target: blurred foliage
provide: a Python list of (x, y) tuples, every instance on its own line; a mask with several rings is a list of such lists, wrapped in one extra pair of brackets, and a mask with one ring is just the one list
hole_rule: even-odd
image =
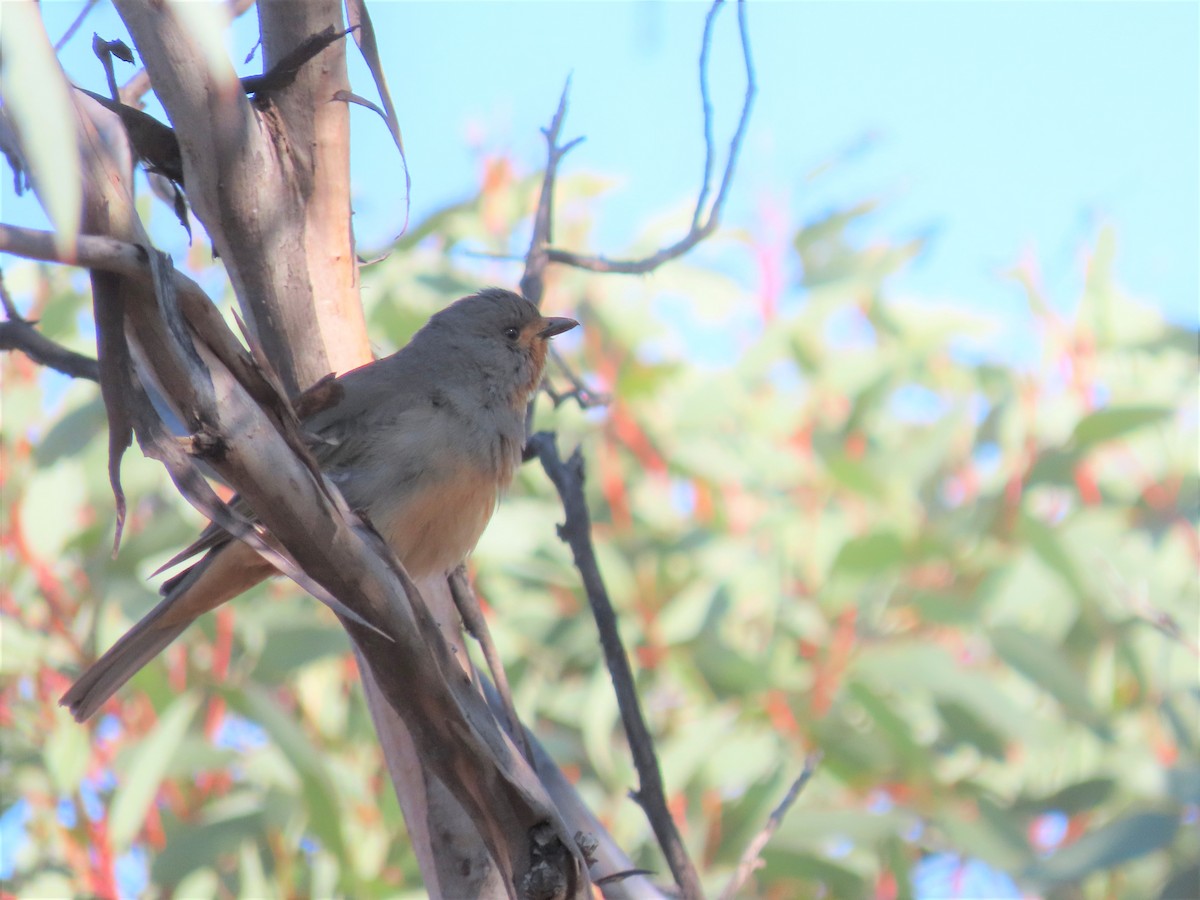
[[(723, 233), (698, 257), (639, 280), (553, 271), (547, 303), (585, 323), (560, 344), (591, 386), (612, 396), (603, 409), (540, 402), (538, 424), (585, 446), (599, 557), (633, 657), (674, 807), (710, 886), (720, 885), (814, 747), (825, 760), (770, 845), (749, 896), (838, 898), (933, 895), (923, 877), (999, 892), (996, 883), (1048, 898), (1195, 896), (1200, 834), (1200, 690), (1197, 688), (1196, 332), (1166, 322), (1114, 283), (1114, 236), (1104, 231), (1090, 252), (1085, 287), (1070, 313), (1044, 296), (1031, 266), (1012, 271), (1014, 302), (1029, 302), (1028, 332), (1016, 345), (968, 302), (952, 307), (893, 297), (887, 279), (919, 254), (921, 246), (871, 233), (873, 202), (804, 224), (788, 249)], [(102, 895), (143, 884), (176, 896), (351, 896), (422, 894), (346, 644), (332, 616), (286, 582), (239, 599), (202, 623), (151, 665), (86, 729), (55, 704), (74, 673), (156, 600), (146, 576), (199, 528), (156, 465), (130, 454), (123, 467), (130, 521), (115, 560), (102, 411), (94, 384), (69, 383), (12, 353), (3, 359), (3, 873), (17, 896)], [(558, 499), (536, 465), (526, 466), (472, 560), (523, 715), (637, 862), (664, 873), (640, 810), (625, 794), (636, 785), (593, 626), (556, 524)], [(363, 271), (364, 299), (379, 352), (390, 352), (438, 305), (483, 283), (515, 283), (517, 266), (460, 252), (518, 253), (513, 224), (528, 220), (537, 178), (518, 178), (506, 159), (491, 160), (479, 196), (417, 223), (387, 260)], [(5, 272), (49, 338), (87, 347), (87, 303), (77, 274), (32, 265)], [(606, 188), (590, 177), (564, 180), (558, 236), (565, 246), (589, 246), (589, 204)], [(976, 866), (992, 874), (991, 889), (973, 880)]]

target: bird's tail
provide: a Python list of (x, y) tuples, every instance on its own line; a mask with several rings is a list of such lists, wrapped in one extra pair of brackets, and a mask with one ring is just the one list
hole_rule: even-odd
[(107, 700), (144, 666), (164, 649), (188, 627), (190, 620), (162, 626), (160, 622), (171, 601), (168, 596), (153, 611), (140, 621), (87, 669), (61, 698), (60, 705), (66, 706), (77, 721), (83, 722), (97, 712)]
[(236, 540), (216, 548), (196, 564), (164, 585), (165, 596), (160, 603), (86, 670), (60, 700), (60, 705), (66, 706), (77, 721), (83, 722), (97, 712), (107, 700), (144, 666), (179, 636), (196, 618), (266, 578), (273, 571), (253, 550)]

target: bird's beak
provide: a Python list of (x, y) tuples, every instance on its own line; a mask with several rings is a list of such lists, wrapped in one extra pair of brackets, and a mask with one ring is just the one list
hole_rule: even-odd
[(543, 325), (542, 329), (537, 333), (540, 338), (547, 339), (565, 332), (576, 327), (579, 323), (575, 320), (563, 317), (544, 317), (542, 320)]

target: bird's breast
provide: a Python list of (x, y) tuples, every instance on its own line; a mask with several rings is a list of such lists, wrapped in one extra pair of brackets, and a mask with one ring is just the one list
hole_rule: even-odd
[(416, 480), (394, 504), (373, 513), (374, 524), (396, 553), (413, 579), (447, 573), (472, 550), (485, 529), (496, 507), (501, 486), (492, 473), (474, 466), (465, 466), (450, 470), (444, 470)]

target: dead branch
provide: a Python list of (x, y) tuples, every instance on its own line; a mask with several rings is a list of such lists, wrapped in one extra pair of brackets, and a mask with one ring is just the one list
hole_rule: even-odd
[(560, 457), (555, 434), (540, 431), (530, 439), (530, 444), (559, 494), (565, 511), (565, 523), (559, 527), (559, 535), (570, 547), (597, 625), (606, 662), (611, 675), (631, 753), (639, 779), (639, 788), (630, 795), (644, 809), (683, 896), (690, 900), (704, 897), (699, 878), (668, 808), (660, 768), (653, 741), (643, 715), (629, 660), (620, 639), (616, 615), (607, 592), (592, 545), (589, 511), (583, 490), (584, 474), (583, 456), (577, 448), (565, 463)]
[(544, 290), (544, 273), (549, 260), (548, 246), (553, 234), (553, 200), (558, 164), (566, 153), (583, 139), (578, 137), (564, 145), (558, 143), (566, 112), (570, 78), (564, 85), (557, 108), (549, 128), (541, 130), (547, 142), (547, 162), (533, 225), (533, 234), (520, 287), (521, 294), (540, 307)]
[(778, 829), (787, 813), (794, 804), (809, 781), (820, 762), (822, 755), (821, 751), (815, 749), (806, 756), (803, 769), (774, 810), (770, 814), (766, 823), (750, 842), (740, 859), (734, 874), (721, 894), (719, 900), (734, 900), (755, 870), (762, 865), (761, 854), (767, 844)]
[(62, 346), (47, 338), (34, 328), (35, 323), (23, 318), (15, 306), (0, 270), (0, 297), (7, 319), (0, 323), (0, 351), (20, 350), (37, 364), (46, 366), (71, 377), (99, 381), (99, 368), (96, 360)]
[(543, 250), (549, 261), (601, 273), (642, 274), (652, 271), (664, 263), (684, 255), (718, 228), (748, 124), (757, 86), (746, 24), (744, 0), (737, 1), (738, 25), (746, 78), (746, 88), (738, 124), (730, 144), (725, 167), (715, 199), (707, 212), (705, 208), (711, 188), (712, 161), (715, 153), (712, 132), (712, 111), (708, 88), (708, 56), (714, 17), (725, 0), (715, 0), (706, 20), (700, 62), (700, 77), (702, 101), (704, 110), (705, 158), (704, 175), (689, 230), (680, 240), (649, 255), (638, 259), (620, 260), (597, 255), (591, 256), (548, 246)]
[(465, 565), (460, 564), (448, 577), (450, 592), (467, 633), (471, 635), (479, 645), (499, 696), (509, 734), (521, 749), (524, 756), (531, 766), (534, 762), (532, 752), (513, 701), (505, 669), (491, 635), (490, 629), (467, 576)]
[[(666, 804), (659, 762), (641, 710), (633, 676), (591, 543), (590, 516), (583, 491), (583, 460), (578, 448), (565, 464), (561, 459), (554, 434), (543, 431), (530, 437), (525, 456), (537, 455), (560, 495), (567, 518), (558, 533), (570, 546), (594, 614), (639, 779), (639, 787), (633, 796), (645, 811), (684, 898), (703, 897), (699, 879)], [(714, 153), (711, 104), (708, 89), (708, 56), (715, 16), (723, 0), (715, 0), (706, 19), (700, 61), (701, 87), (706, 145), (704, 175), (690, 230), (680, 241), (640, 260), (619, 261), (583, 256), (553, 248), (553, 197), (559, 162), (579, 140), (558, 144), (566, 110), (567, 84), (549, 128), (543, 130), (547, 143), (547, 163), (534, 220), (533, 233), (521, 285), (523, 294), (540, 305), (548, 263), (555, 262), (600, 272), (644, 273), (684, 254), (716, 230), (731, 185), (734, 168), (743, 141), (756, 88), (742, 0), (738, 4), (738, 23), (747, 78), (745, 98), (717, 196), (705, 215)], [(560, 360), (559, 364), (570, 374), (574, 390), (564, 396), (582, 396), (587, 389)]]
[(99, 0), (86, 0), (85, 4), (72, 22), (54, 45), (55, 53), (60, 52), (65, 45), (74, 35), (82, 25), (84, 21), (95, 6), (98, 5)]
[[(594, 884), (603, 885), (604, 900), (661, 900), (674, 894), (654, 885), (644, 870), (637, 870), (633, 861), (615, 841), (585, 802), (534, 733), (522, 725), (526, 743), (530, 748), (537, 773), (569, 827), (577, 836), (584, 835), (595, 839), (595, 844), (588, 855)], [(477, 679), (490, 706), (499, 720), (503, 721), (503, 703), (494, 685), (477, 672)]]

